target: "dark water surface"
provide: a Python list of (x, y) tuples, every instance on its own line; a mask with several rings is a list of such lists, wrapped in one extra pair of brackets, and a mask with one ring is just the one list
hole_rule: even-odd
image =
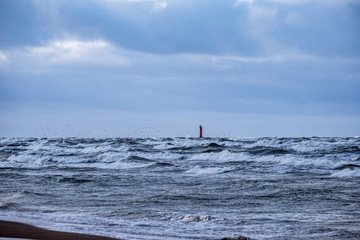
[(236, 139), (212, 138), (104, 139), (81, 139), (77, 138), (53, 139), (20, 138), (14, 139), (1, 138), (0, 146), (0, 219), (27, 222), (52, 229), (104, 235), (126, 239), (218, 239), (242, 235), (255, 239), (360, 239), (360, 138), (240, 138)]

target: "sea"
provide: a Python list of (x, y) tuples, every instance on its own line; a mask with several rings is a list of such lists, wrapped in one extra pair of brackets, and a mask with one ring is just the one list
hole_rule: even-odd
[(0, 219), (24, 222), (49, 229), (107, 236), (123, 239), (154, 240), (184, 239), (217, 240), (242, 236), (252, 239), (360, 239), (360, 137), (320, 137), (286, 138), (269, 137), (253, 138), (208, 138), (176, 137), (172, 138), (0, 138)]

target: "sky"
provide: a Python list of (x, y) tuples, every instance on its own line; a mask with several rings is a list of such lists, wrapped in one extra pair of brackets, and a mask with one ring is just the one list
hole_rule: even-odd
[(360, 0), (75, 0), (0, 0), (0, 137), (181, 137), (198, 136), (199, 124), (203, 126), (204, 137), (259, 137), (360, 136)]

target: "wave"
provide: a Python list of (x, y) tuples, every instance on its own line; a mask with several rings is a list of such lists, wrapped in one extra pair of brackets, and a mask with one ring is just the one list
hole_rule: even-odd
[(122, 162), (133, 163), (151, 163), (155, 161), (148, 159), (144, 157), (141, 157), (136, 155), (132, 155), (128, 157), (123, 160), (122, 161)]
[(76, 177), (62, 177), (58, 179), (58, 182), (63, 183), (61, 182), (71, 183), (75, 183), (79, 184), (91, 182), (93, 181), (89, 179), (87, 179)]
[(323, 171), (331, 174), (335, 171), (346, 169), (357, 168), (360, 154), (360, 140), (356, 138), (238, 138), (234, 139), (220, 138), (160, 138), (156, 139), (148, 138), (144, 139), (138, 138), (91, 139), (73, 138), (51, 139), (21, 138), (13, 139), (1, 138), (0, 143), (0, 168), (38, 169), (43, 168), (69, 168), (120, 169), (143, 168), (164, 168), (164, 172), (171, 167), (178, 166), (187, 174), (215, 174), (235, 172), (239, 169), (251, 171), (269, 170), (269, 166), (274, 171), (295, 172), (299, 169), (318, 172)]
[(338, 146), (336, 147), (330, 151), (328, 152), (333, 153), (355, 153), (360, 154), (360, 147), (358, 146)]
[(360, 165), (354, 164), (342, 164), (334, 168), (336, 170), (351, 169), (360, 168)]
[(352, 167), (348, 167), (332, 173), (331, 176), (334, 177), (343, 178), (347, 178), (360, 177), (360, 168), (358, 167), (354, 168)]
[(194, 222), (211, 221), (215, 219), (214, 217), (208, 216), (189, 215), (185, 215), (181, 217), (180, 216), (181, 221), (186, 222)]
[(6, 202), (4, 203), (0, 203), (0, 210), (14, 210), (19, 208), (20, 204), (13, 202)]
[(296, 153), (292, 150), (283, 148), (276, 147), (262, 146), (256, 146), (254, 147), (249, 148), (242, 150), (245, 152), (255, 155), (280, 155), (289, 154), (293, 154)]
[(208, 144), (204, 147), (211, 148), (224, 148), (224, 146), (220, 144), (214, 143), (216, 142), (212, 142)]
[(158, 168), (171, 167), (175, 167), (175, 165), (169, 163), (163, 162), (157, 162), (155, 163), (150, 165), (149, 168)]
[(195, 167), (190, 169), (185, 172), (185, 174), (192, 175), (211, 175), (225, 173), (233, 170), (233, 168), (229, 167), (203, 167), (197, 166)]

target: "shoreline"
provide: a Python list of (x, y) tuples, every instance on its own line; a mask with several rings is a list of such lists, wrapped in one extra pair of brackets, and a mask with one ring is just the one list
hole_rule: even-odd
[(31, 225), (17, 222), (0, 220), (0, 238), (6, 238), (25, 239), (48, 240), (50, 239), (55, 240), (65, 240), (63, 239), (70, 240), (120, 240), (120, 239), (108, 237), (92, 235), (83, 234), (68, 232), (57, 231), (49, 230), (41, 228)]
[[(0, 220), (0, 240), (61, 240), (123, 240), (116, 238), (102, 236), (83, 234), (78, 233), (49, 230), (42, 228), (37, 227), (32, 225), (19, 222)], [(250, 240), (249, 238), (239, 235), (238, 237), (232, 238), (226, 237), (220, 239), (222, 240)]]

